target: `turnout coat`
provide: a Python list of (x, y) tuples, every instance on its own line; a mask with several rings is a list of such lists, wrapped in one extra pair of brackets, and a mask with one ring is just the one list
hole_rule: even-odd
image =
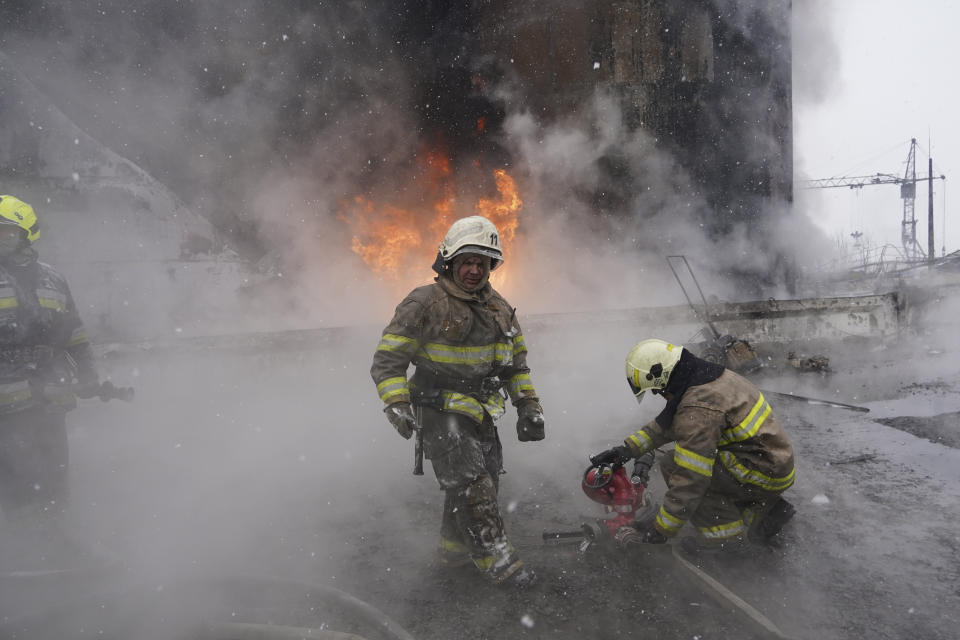
[(624, 440), (637, 456), (670, 442), (676, 442), (666, 479), (667, 491), (655, 525), (665, 535), (672, 536), (694, 515), (706, 495), (723, 485), (721, 478), (734, 480), (741, 488), (733, 498), (769, 498), (782, 493), (794, 483), (794, 455), (790, 441), (761, 391), (738, 373), (725, 369), (718, 377), (706, 383), (690, 386), (682, 393), (671, 416), (665, 412)]

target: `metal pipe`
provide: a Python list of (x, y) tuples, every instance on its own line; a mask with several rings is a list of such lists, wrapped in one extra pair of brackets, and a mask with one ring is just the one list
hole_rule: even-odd
[(930, 264), (933, 264), (935, 257), (934, 228), (933, 197), (933, 190), (932, 157), (928, 157), (928, 260)]

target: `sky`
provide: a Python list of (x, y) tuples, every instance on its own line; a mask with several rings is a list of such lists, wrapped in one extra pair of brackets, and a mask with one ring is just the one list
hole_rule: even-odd
[[(845, 188), (804, 190), (801, 180), (885, 173), (903, 175), (911, 138), (917, 138), (917, 176), (927, 176), (927, 154), (933, 157), (934, 175), (946, 175), (946, 181), (934, 181), (934, 235), (937, 254), (960, 250), (960, 224), (952, 198), (951, 181), (960, 177), (960, 123), (957, 116), (955, 69), (956, 26), (960, 23), (960, 4), (944, 0), (922, 0), (908, 5), (890, 0), (825, 0), (813, 3), (818, 11), (806, 12), (801, 4), (811, 4), (810, 0), (795, 0), (795, 17), (803, 20), (830, 17), (828, 28), (833, 40), (832, 48), (816, 38), (800, 39), (823, 25), (795, 24), (794, 77), (818, 79), (794, 83), (794, 126), (796, 203), (835, 242), (841, 238), (850, 245), (852, 232), (859, 231), (872, 245), (899, 244), (903, 205), (897, 185), (877, 185), (855, 190)], [(927, 245), (927, 184), (918, 185), (916, 202), (917, 238), (924, 249)]]

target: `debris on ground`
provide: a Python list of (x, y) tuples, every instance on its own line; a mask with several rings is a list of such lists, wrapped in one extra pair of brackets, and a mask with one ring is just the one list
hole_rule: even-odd
[(830, 373), (829, 361), (829, 357), (822, 355), (805, 356), (790, 350), (787, 355), (787, 362), (795, 369), (802, 372)]

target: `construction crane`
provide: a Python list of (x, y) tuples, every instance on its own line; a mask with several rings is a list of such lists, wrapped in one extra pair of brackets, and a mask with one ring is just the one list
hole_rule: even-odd
[[(917, 143), (915, 137), (911, 142), (903, 177), (892, 174), (878, 173), (867, 176), (839, 177), (801, 181), (802, 187), (807, 189), (844, 187), (856, 189), (871, 185), (892, 184), (900, 184), (900, 196), (903, 201), (903, 216), (901, 230), (901, 240), (907, 260), (911, 261), (926, 258), (932, 261), (935, 256), (934, 237), (932, 183), (933, 179), (946, 180), (944, 175), (934, 176), (932, 169), (932, 158), (928, 158), (928, 176), (917, 177), (915, 164)], [(928, 251), (924, 252), (916, 237), (915, 201), (916, 197), (916, 182), (925, 180), (928, 182), (930, 195), (928, 210)]]

